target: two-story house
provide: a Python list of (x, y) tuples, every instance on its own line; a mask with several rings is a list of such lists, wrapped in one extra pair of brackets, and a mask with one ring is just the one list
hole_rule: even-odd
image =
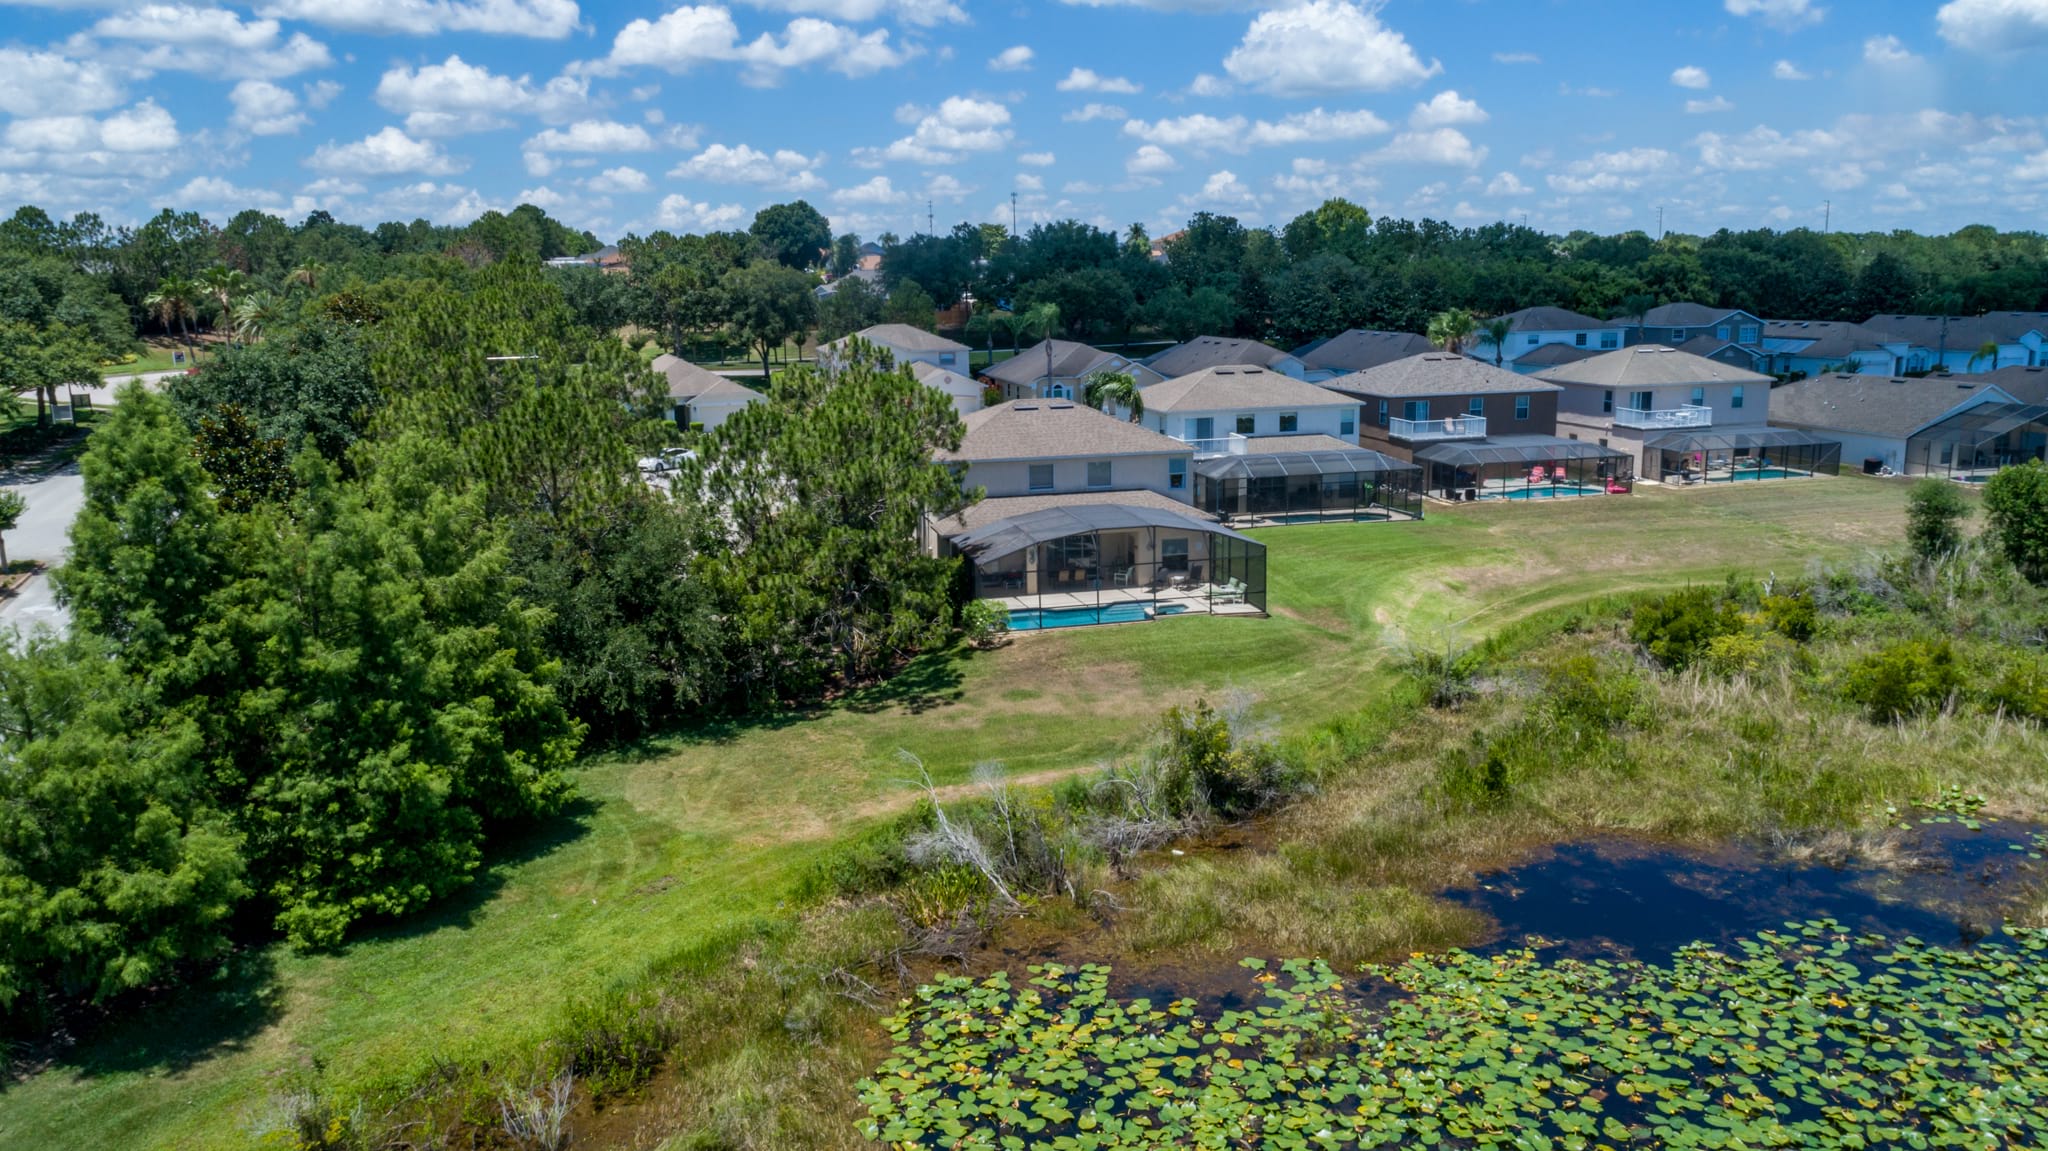
[(1560, 345), (1566, 348), (1594, 352), (1621, 348), (1624, 342), (1623, 330), (1611, 323), (1558, 307), (1538, 306), (1523, 309), (1500, 317), (1510, 321), (1509, 337), (1503, 346), (1497, 349), (1484, 339), (1471, 343), (1469, 350), (1473, 356), (1490, 362), (1498, 359), (1501, 366), (1526, 374), (1557, 364), (1552, 352), (1523, 364), (1524, 358), (1545, 348)]
[(1154, 354), (1143, 361), (1149, 369), (1166, 379), (1193, 374), (1212, 367), (1255, 367), (1299, 380), (1305, 377), (1306, 370), (1301, 360), (1289, 353), (1254, 340), (1209, 336), (1201, 336)]
[(1146, 365), (1121, 354), (1070, 341), (1046, 339), (979, 373), (983, 381), (998, 388), (1004, 400), (1027, 398), (1081, 398), (1090, 379), (1101, 373), (1119, 373), (1131, 375), (1140, 388), (1161, 382), (1166, 378)]
[(1262, 367), (1226, 366), (1208, 368), (1152, 385), (1141, 392), (1144, 425), (1193, 445), (1199, 451), (1227, 452), (1229, 437), (1319, 434), (1354, 442), (1358, 434), (1358, 402), (1350, 397)]
[(1835, 470), (1840, 454), (1840, 443), (1768, 428), (1772, 377), (1659, 344), (1642, 344), (1548, 371), (1537, 377), (1562, 387), (1557, 418), (1559, 433), (1627, 451), (1639, 478), (1669, 482), (1777, 478)]
[(1435, 346), (1423, 336), (1408, 332), (1350, 329), (1338, 335), (1315, 341), (1296, 348), (1290, 353), (1303, 363), (1306, 381), (1315, 383), (1435, 350)]
[(1881, 333), (1889, 340), (1914, 347), (1918, 353), (1902, 371), (1946, 370), (1957, 373), (1988, 371), (2008, 366), (2032, 366), (2048, 363), (2048, 313), (1996, 312), (1973, 317), (1885, 314), (1870, 317), (1863, 326)]
[(1435, 351), (1335, 378), (1322, 386), (1358, 401), (1363, 406), (1361, 445), (1403, 459), (1412, 459), (1418, 448), (1451, 440), (1482, 440), (1492, 436), (1552, 436), (1556, 427), (1558, 386), (1522, 376), (1470, 357)]

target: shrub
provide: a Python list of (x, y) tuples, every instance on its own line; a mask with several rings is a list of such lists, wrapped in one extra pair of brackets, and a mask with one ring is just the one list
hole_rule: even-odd
[(1817, 605), (1811, 595), (1770, 595), (1763, 598), (1761, 612), (1764, 622), (1774, 631), (1797, 643), (1808, 643), (1819, 631), (1819, 614)]
[(1713, 637), (1743, 631), (1744, 623), (1736, 607), (1712, 590), (1705, 588), (1689, 588), (1638, 603), (1631, 616), (1630, 637), (1661, 663), (1674, 670), (1682, 670), (1700, 656)]
[(1762, 667), (1768, 654), (1768, 649), (1763, 639), (1748, 633), (1732, 633), (1714, 637), (1708, 643), (1702, 659), (1703, 666), (1718, 676), (1731, 677), (1752, 673)]
[(1999, 677), (1985, 693), (1984, 701), (1987, 707), (2001, 711), (2008, 715), (2037, 722), (2048, 722), (2048, 663), (2037, 657), (2019, 656), (2006, 665)]
[(1948, 639), (1923, 641), (1912, 640), (1895, 643), (1857, 660), (1848, 670), (1842, 693), (1849, 699), (1862, 705), (1873, 722), (1891, 722), (1942, 707), (1962, 689), (1965, 680)]
[(1167, 781), (1163, 790), (1170, 813), (1184, 817), (1206, 808), (1226, 818), (1248, 814), (1271, 803), (1287, 790), (1286, 767), (1272, 747), (1262, 742), (1240, 739), (1233, 733), (1229, 720), (1215, 711), (1206, 701), (1200, 701), (1191, 709), (1171, 708), (1162, 721), (1163, 745), (1158, 756)]
[(1418, 685), (1428, 706), (1435, 708), (1455, 707), (1473, 695), (1473, 681), (1481, 662), (1478, 652), (1451, 640), (1434, 646), (1419, 644), (1407, 646), (1398, 656), (1402, 668)]
[(1970, 505), (1954, 483), (1944, 479), (1929, 477), (1916, 482), (1909, 491), (1907, 509), (1907, 537), (1910, 548), (1919, 556), (1930, 559), (1956, 551), (1962, 544), (1961, 524), (1970, 515)]
[(960, 610), (960, 625), (968, 643), (979, 649), (992, 648), (1000, 644), (1009, 631), (1009, 611), (993, 601), (976, 599), (964, 604)]
[(2023, 465), (2002, 469), (1985, 485), (1984, 500), (1990, 531), (2007, 559), (2028, 579), (2036, 584), (2048, 582), (2048, 466), (2036, 459)]
[(1575, 735), (1599, 734), (1630, 726), (1640, 726), (1647, 719), (1646, 702), (1641, 681), (1633, 672), (1604, 666), (1590, 654), (1569, 657), (1551, 669), (1547, 678), (1545, 712), (1554, 725)]

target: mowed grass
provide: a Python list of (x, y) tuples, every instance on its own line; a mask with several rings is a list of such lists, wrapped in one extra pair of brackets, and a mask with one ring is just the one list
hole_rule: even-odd
[(1632, 591), (1773, 570), (1785, 574), (1899, 539), (1905, 487), (1899, 483), (1849, 477), (1698, 491), (1645, 490), (1633, 497), (1438, 511), (1422, 524), (1293, 526), (1260, 533), (1269, 546), (1270, 619), (1195, 619), (1024, 635), (994, 653), (950, 653), (921, 660), (890, 684), (809, 714), (721, 727), (587, 764), (578, 813), (513, 848), (472, 891), (439, 913), (362, 938), (336, 955), (294, 956), (280, 948), (245, 958), (232, 974), (63, 1054), (44, 1072), (0, 1090), (0, 1147), (247, 1147), (249, 1123), (272, 1095), (313, 1078), (337, 1094), (407, 1084), (428, 1073), (437, 1059), (501, 1066), (533, 1057), (575, 1000), (634, 983), (705, 940), (772, 916), (805, 865), (846, 835), (903, 811), (915, 798), (899, 748), (919, 755), (940, 785), (960, 785), (976, 763), (995, 759), (1029, 780), (1083, 769), (1135, 747), (1167, 704), (1242, 690), (1258, 698), (1260, 712), (1291, 732), (1360, 709), (1384, 686), (1389, 643), (1453, 628), (1472, 639), (1546, 608)]

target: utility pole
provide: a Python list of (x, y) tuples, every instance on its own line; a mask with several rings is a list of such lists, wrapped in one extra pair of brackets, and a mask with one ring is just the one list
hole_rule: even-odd
[(927, 206), (927, 234), (935, 236), (935, 218), (933, 208), (933, 202), (928, 199)]
[(1659, 206), (1656, 211), (1658, 240), (1661, 241), (1664, 232), (1663, 221), (1664, 210), (1662, 206)]
[(1831, 200), (1824, 200), (1824, 234), (1828, 234), (1831, 230)]
[(1016, 238), (1018, 227), (1018, 215), (1017, 211), (1018, 199), (1018, 194), (1013, 190), (1010, 194), (1010, 198), (1012, 210), (1012, 219), (1011, 236)]

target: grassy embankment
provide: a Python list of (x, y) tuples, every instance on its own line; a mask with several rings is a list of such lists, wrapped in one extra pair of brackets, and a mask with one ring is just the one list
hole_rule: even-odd
[[(1269, 532), (1272, 620), (1199, 619), (1024, 637), (996, 653), (931, 657), (883, 688), (817, 712), (680, 737), (586, 765), (581, 811), (501, 862), (470, 893), (439, 913), (361, 938), (336, 955), (295, 956), (277, 949), (244, 958), (236, 973), (64, 1054), (49, 1069), (0, 1093), (0, 1146), (237, 1147), (268, 1097), (308, 1081), (338, 1096), (417, 1083), (439, 1064), (515, 1066), (568, 1026), (570, 1006), (716, 954), (699, 987), (746, 977), (710, 945), (768, 930), (795, 876), (836, 842), (911, 805), (896, 749), (917, 751), (943, 785), (960, 785), (975, 762), (1001, 759), (1021, 779), (1047, 780), (1133, 748), (1165, 705), (1241, 688), (1290, 733), (1352, 713), (1387, 685), (1386, 641), (1454, 626), (1477, 636), (1544, 610), (1614, 593), (1720, 578), (1726, 572), (1800, 571), (1816, 556), (1838, 557), (1897, 539), (1903, 488), (1875, 481), (1849, 479), (1437, 513), (1423, 525), (1295, 527)], [(761, 1076), (771, 1055), (739, 1045), (670, 1095), (682, 1113), (716, 1111), (727, 1135), (776, 1120), (779, 1105)], [(835, 1089), (858, 1056), (793, 1026), (788, 1057), (811, 1061), (811, 1075), (793, 1075), (790, 1099)], [(851, 912), (826, 931), (856, 950), (892, 924)], [(726, 1015), (701, 1018), (702, 1027), (734, 1026), (787, 1005), (726, 1000)]]

